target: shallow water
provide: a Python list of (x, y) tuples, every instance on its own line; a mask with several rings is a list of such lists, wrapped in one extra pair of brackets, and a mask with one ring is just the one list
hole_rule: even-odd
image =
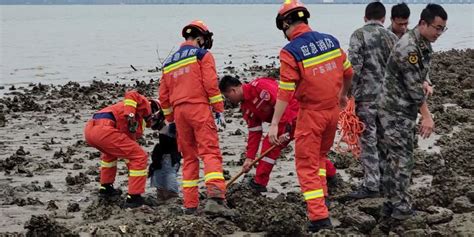
[[(245, 63), (265, 64), (276, 60), (264, 56), (277, 56), (281, 47), (287, 43), (275, 26), (275, 16), (279, 6), (275, 5), (120, 5), (24, 6), (0, 6), (1, 25), (0, 30), (0, 85), (35, 82), (61, 84), (67, 81), (86, 82), (96, 78), (116, 80), (126, 77), (159, 78), (159, 73), (151, 74), (146, 71), (160, 64), (157, 53), (164, 59), (173, 47), (178, 47), (182, 40), (180, 33), (183, 26), (190, 21), (198, 18), (204, 20), (215, 34), (214, 52), (219, 72), (229, 64), (238, 67)], [(308, 5), (311, 12), (310, 24), (313, 29), (335, 35), (343, 47), (347, 48), (350, 35), (354, 30), (362, 25), (365, 5)], [(449, 15), (448, 25), (449, 29), (434, 46), (435, 50), (455, 48), (472, 48), (474, 44), (474, 5), (454, 5), (444, 5)], [(410, 27), (414, 26), (424, 5), (410, 5), (412, 12)], [(133, 65), (140, 71), (134, 72), (129, 65)], [(387, 5), (388, 12), (392, 5)], [(257, 56), (254, 60), (251, 55)]]

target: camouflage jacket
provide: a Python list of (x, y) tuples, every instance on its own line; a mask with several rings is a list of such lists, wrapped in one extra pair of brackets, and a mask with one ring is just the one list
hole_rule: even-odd
[(371, 102), (375, 102), (377, 96), (380, 92), (381, 84), (384, 74), (387, 60), (393, 47), (398, 40), (397, 36), (387, 29), (378, 21), (368, 21), (364, 26), (358, 29), (351, 35), (349, 47), (349, 59), (353, 66), (354, 72), (352, 93), (357, 101)]
[(430, 43), (420, 35), (418, 28), (415, 28), (404, 35), (396, 44), (388, 60), (387, 64), (386, 73), (383, 81), (381, 93), (378, 98), (379, 109), (395, 113), (396, 115), (416, 119), (419, 108), (426, 98), (423, 89), (423, 83), (428, 77), (432, 52), (432, 48)]

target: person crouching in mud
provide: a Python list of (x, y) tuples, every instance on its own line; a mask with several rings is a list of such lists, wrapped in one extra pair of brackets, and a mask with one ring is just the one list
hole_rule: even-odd
[(117, 158), (125, 159), (129, 171), (128, 182), (128, 193), (124, 207), (127, 208), (136, 208), (144, 205), (144, 200), (141, 194), (145, 192), (145, 188), (147, 173), (147, 165), (148, 155), (135, 140), (139, 139), (143, 134), (145, 127), (150, 127), (157, 130), (163, 120), (160, 116), (162, 113), (159, 101), (155, 100), (149, 100), (136, 91), (127, 91), (124, 100), (109, 106), (95, 113), (86, 125), (84, 133), (86, 142), (91, 146), (96, 148), (101, 151), (100, 172), (100, 180), (99, 197), (108, 200), (114, 200), (122, 195), (122, 191), (113, 187), (117, 171)]

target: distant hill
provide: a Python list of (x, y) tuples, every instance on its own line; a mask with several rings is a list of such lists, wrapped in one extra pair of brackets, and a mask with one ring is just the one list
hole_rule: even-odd
[[(280, 4), (280, 1), (270, 0), (0, 0), (0, 4), (6, 5), (11, 4), (53, 5), (56, 4)], [(368, 0), (306, 0), (305, 3), (309, 4), (366, 4)], [(443, 4), (456, 3), (473, 4), (474, 0), (406, 0), (405, 2), (412, 4), (420, 3), (421, 4), (430, 2)], [(400, 0), (384, 0), (383, 2), (387, 4), (400, 2)]]

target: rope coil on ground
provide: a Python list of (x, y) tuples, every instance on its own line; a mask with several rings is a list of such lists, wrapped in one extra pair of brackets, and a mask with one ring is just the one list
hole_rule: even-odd
[(346, 154), (351, 153), (355, 158), (359, 158), (361, 153), (360, 143), (359, 140), (362, 133), (365, 129), (365, 124), (359, 120), (356, 114), (355, 109), (355, 101), (354, 97), (351, 97), (348, 102), (346, 108), (340, 112), (339, 116), (338, 127), (341, 133), (341, 137), (337, 143), (335, 150), (342, 154)]

